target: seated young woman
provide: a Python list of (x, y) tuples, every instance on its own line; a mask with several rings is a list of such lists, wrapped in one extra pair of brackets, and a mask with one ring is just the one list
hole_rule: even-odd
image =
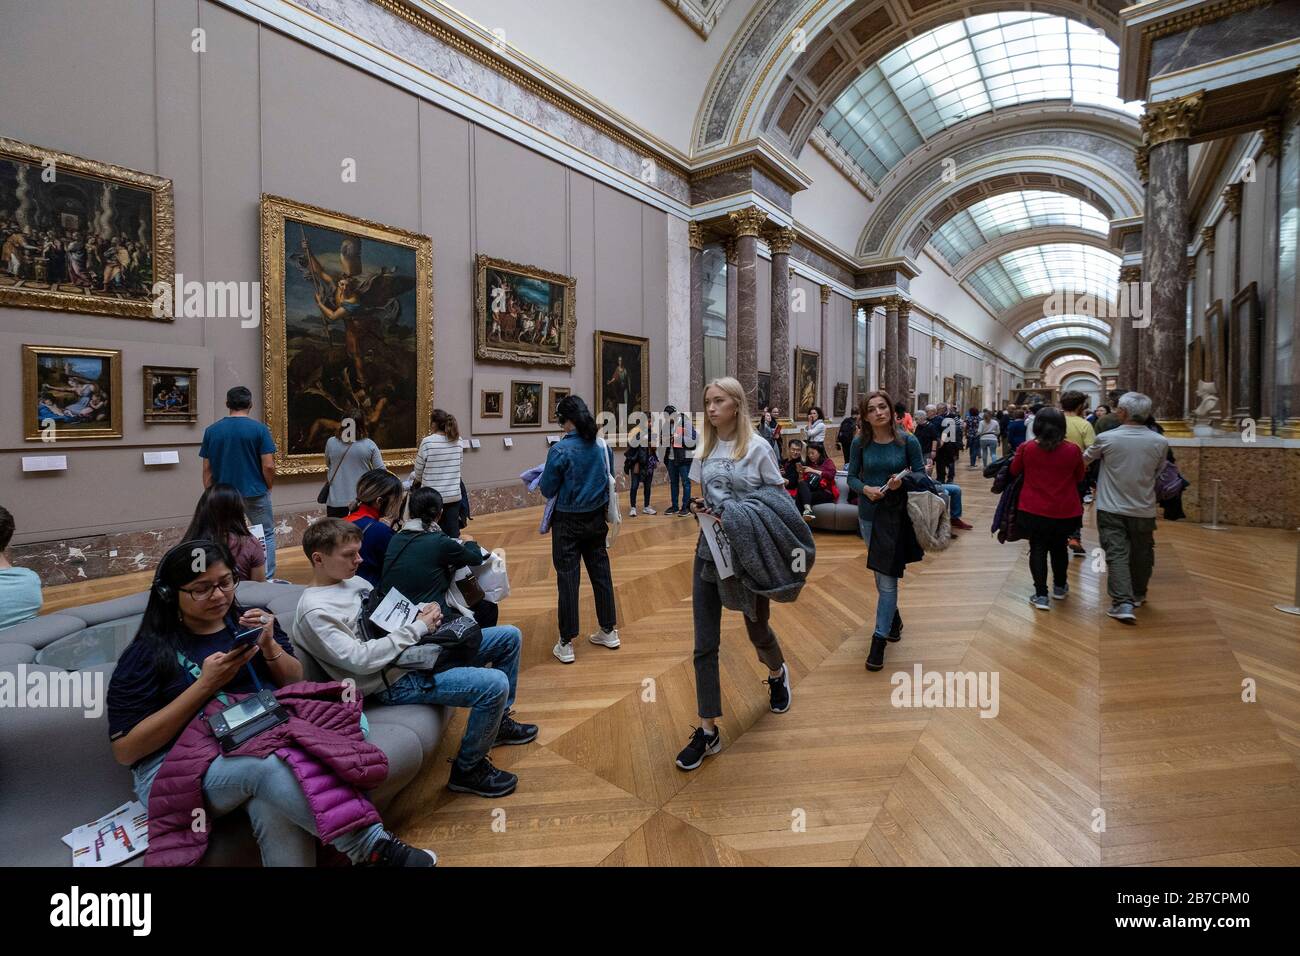
[(233, 485), (216, 483), (204, 491), (198, 502), (190, 525), (181, 540), (205, 539), (224, 544), (230, 552), (233, 560), (232, 568), (238, 581), (266, 581), (266, 554), (264, 544), (253, 535), (248, 524), (242, 496)]
[[(191, 540), (174, 547), (160, 562), (140, 629), (118, 661), (108, 689), (107, 710), (113, 757), (132, 769), (135, 793), (147, 808), (155, 779), (172, 747), (200, 712), (215, 698), (256, 692), (263, 687), (282, 687), (302, 680), (303, 669), (276, 618), (263, 608), (242, 609), (235, 601), (236, 582), (232, 557), (224, 545), (207, 540)], [(201, 779), (204, 803), (215, 818), (246, 806), (265, 866), (312, 866), (316, 857), (317, 819), (294, 772), (280, 757), (216, 756)], [(409, 847), (376, 823), (341, 834), (330, 843), (353, 862), (392, 866), (435, 866), (434, 853)], [(235, 636), (257, 626), (262, 629), (250, 645), (236, 646)]]
[(832, 503), (838, 500), (838, 490), (836, 484), (836, 470), (835, 461), (826, 455), (823, 447), (810, 443), (807, 447), (807, 462), (796, 466), (798, 477), (796, 488), (796, 497), (805, 521), (813, 521), (812, 505)]
[(384, 560), (388, 546), (394, 535), (393, 527), (399, 519), (404, 503), (404, 494), (401, 480), (387, 469), (377, 468), (364, 473), (357, 482), (356, 500), (345, 520), (356, 525), (362, 532), (361, 565), (358, 574), (373, 587), (379, 586)]

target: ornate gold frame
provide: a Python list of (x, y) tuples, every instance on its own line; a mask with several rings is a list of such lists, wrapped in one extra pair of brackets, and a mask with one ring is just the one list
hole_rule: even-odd
[[(649, 338), (596, 330), (594, 336), (593, 375), (595, 380), (594, 403), (591, 407), (592, 414), (598, 419), (604, 407), (604, 383), (601, 368), (602, 347), (605, 341), (637, 345), (641, 346), (641, 379), (644, 403), (648, 406), (651, 401), (651, 383), (649, 371)], [(620, 432), (616, 435), (604, 435), (606, 441), (619, 447), (626, 443), (626, 432)], [(640, 409), (647, 415), (651, 415), (651, 408)], [(629, 415), (637, 409), (628, 409)], [(627, 425), (623, 421), (620, 425)]]
[[(544, 385), (541, 381), (513, 380), (510, 382), (509, 409), (508, 421), (511, 428), (540, 428), (543, 424), (544, 403), (546, 398)], [(537, 421), (532, 423), (521, 423), (515, 421), (516, 386), (536, 386), (538, 394), (537, 409)]]
[[(555, 411), (558, 400), (562, 400), (573, 392), (571, 386), (547, 386), (546, 396), (547, 406), (547, 424), (559, 424)], [(556, 392), (562, 392), (557, 401), (553, 396)]]
[(821, 377), (820, 352), (796, 347), (793, 368), (792, 399), (791, 403), (793, 412), (800, 418), (805, 418), (810, 410), (799, 407), (800, 393), (799, 385), (801, 362), (804, 356), (812, 356), (816, 363), (816, 391), (813, 404), (824, 407), (820, 391), (821, 387)]
[[(480, 417), (486, 419), (496, 419), (505, 417), (505, 409), (506, 405), (504, 391), (500, 389), (480, 389)], [(501, 399), (500, 409), (496, 412), (488, 412), (486, 399), (489, 394), (497, 394)]]
[[(142, 369), (142, 396), (143, 418), (146, 423), (195, 423), (198, 419), (197, 407), (198, 403), (197, 379), (199, 375), (199, 369), (195, 368), (145, 365)], [(150, 397), (150, 374), (162, 374), (185, 375), (190, 377), (190, 411), (177, 413), (156, 410), (152, 408)]]
[[(166, 282), (169, 288), (174, 281), (174, 206), (172, 181), (165, 178), (0, 137), (0, 157), (41, 166), (47, 159), (54, 162), (56, 171), (60, 168), (85, 176), (151, 191), (153, 195), (152, 234), (153, 282)], [(84, 294), (0, 287), (0, 306), (36, 308), (172, 322), (169, 301), (166, 315), (153, 316), (153, 300), (132, 301), (93, 293)]]
[[(286, 356), (283, 265), (285, 252), (284, 224), (287, 217), (320, 227), (352, 233), (361, 237), (413, 248), (416, 258), (416, 341), (421, 345), (416, 352), (416, 422), (429, 422), (433, 407), (434, 358), (433, 353), (433, 327), (432, 240), (427, 236), (273, 195), (262, 194), (260, 206), (261, 242), (264, 419), (276, 444), (275, 462), (277, 473), (293, 475), (325, 472), (324, 454), (288, 454)], [(418, 442), (414, 447), (382, 450), (388, 467), (413, 465)]]
[(34, 411), (37, 401), (37, 356), (45, 354), (54, 354), (108, 358), (114, 386), (110, 395), (111, 427), (69, 429), (55, 424), (52, 437), (55, 442), (103, 439), (119, 439), (123, 437), (122, 392), (124, 385), (122, 377), (122, 351), (118, 349), (100, 349), (80, 347), (48, 346), (36, 346), (24, 344), (22, 348), (23, 376), (23, 421), (24, 439), (28, 441), (44, 441), (45, 437)]
[[(474, 323), (475, 357), (482, 360), (501, 361), (525, 365), (573, 367), (575, 362), (576, 312), (576, 278), (530, 266), (479, 254), (475, 258), (475, 294)], [(564, 320), (561, 331), (563, 355), (545, 355), (487, 343), (486, 335), (487, 301), (486, 276), (488, 267), (565, 286)]]

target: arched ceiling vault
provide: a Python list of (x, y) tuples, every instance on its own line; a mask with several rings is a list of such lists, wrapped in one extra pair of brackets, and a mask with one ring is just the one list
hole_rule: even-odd
[(1067, 340), (1053, 342), (1031, 354), (1025, 368), (1042, 369), (1052, 360), (1062, 355), (1080, 353), (1092, 356), (1103, 367), (1110, 367), (1116, 365), (1116, 358), (1110, 348), (1088, 340)]
[(1115, 44), (1121, 40), (1117, 12), (1124, 4), (1121, 0), (971, 0), (962, 3), (940, 0), (759, 0), (721, 58), (699, 110), (693, 146), (697, 154), (762, 136), (796, 156), (829, 106), (851, 83), (887, 52), (936, 27), (975, 15), (1004, 11), (1032, 11), (1067, 17), (1104, 32)]

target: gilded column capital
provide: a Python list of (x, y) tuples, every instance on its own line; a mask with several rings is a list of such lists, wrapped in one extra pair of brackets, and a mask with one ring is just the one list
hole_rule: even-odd
[(1281, 117), (1273, 114), (1265, 123), (1262, 130), (1262, 148), (1264, 153), (1269, 156), (1276, 162), (1281, 157)]
[(1149, 174), (1149, 147), (1145, 140), (1142, 144), (1135, 148), (1135, 164), (1140, 180), (1144, 185), (1148, 182)]
[(1197, 271), (1197, 256), (1186, 256), (1186, 271), (1188, 279), (1194, 279)]
[(743, 209), (730, 212), (727, 216), (736, 230), (737, 237), (758, 237), (767, 218), (767, 214), (755, 206), (750, 206)]
[(1209, 252), (1213, 252), (1215, 248), (1215, 244), (1216, 230), (1214, 226), (1205, 226), (1201, 232), (1201, 236), (1204, 248)]
[(795, 231), (788, 228), (781, 228), (770, 234), (767, 238), (769, 249), (773, 255), (789, 254), (796, 237)]
[(899, 297), (898, 312), (901, 320), (905, 320), (909, 317), (912, 303), (909, 300)]
[(1236, 219), (1240, 218), (1243, 188), (1242, 182), (1236, 182), (1230, 184), (1224, 188), (1222, 195), (1226, 206), (1230, 214)]
[(1300, 112), (1300, 69), (1298, 69), (1292, 78), (1289, 91), (1288, 106), (1289, 112), (1293, 113)]
[(880, 300), (880, 304), (884, 306), (887, 311), (897, 311), (903, 301), (901, 297), (897, 295), (889, 295)]
[(1119, 282), (1124, 283), (1141, 282), (1141, 266), (1122, 266), (1119, 271)]
[(737, 242), (735, 237), (726, 237), (723, 241), (724, 253), (727, 264), (732, 265), (737, 265)]
[(820, 299), (823, 304), (829, 303), (831, 297), (832, 289), (829, 285), (823, 285), (820, 286)]
[(1141, 119), (1141, 126), (1146, 144), (1151, 147), (1175, 140), (1190, 138), (1204, 104), (1203, 90), (1174, 99), (1149, 104)]
[(688, 240), (690, 248), (696, 250), (702, 250), (704, 245), (704, 229), (698, 222), (690, 222), (688, 225)]

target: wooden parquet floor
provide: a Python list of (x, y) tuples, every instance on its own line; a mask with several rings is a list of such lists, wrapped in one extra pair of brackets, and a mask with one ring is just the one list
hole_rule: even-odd
[[(483, 545), (506, 551), (513, 588), (500, 617), (525, 632), (516, 716), (541, 725), (538, 742), (493, 751), (494, 762), (521, 775), (517, 793), (497, 801), (450, 793), (444, 788), (465, 719), (458, 712), (435, 759), (386, 814), (404, 840), (436, 849), (443, 865), (755, 866), (762, 865), (1300, 865), (1300, 620), (1271, 610), (1290, 596), (1295, 570), (1296, 532), (1241, 528), (1212, 533), (1187, 522), (1158, 524), (1156, 575), (1136, 629), (1105, 618), (1105, 580), (1090, 557), (1071, 561), (1071, 596), (1044, 614), (1026, 603), (1031, 588), (1025, 544), (998, 545), (986, 532), (995, 501), (976, 471), (959, 466), (968, 519), (979, 529), (909, 570), (900, 589), (905, 638), (889, 647), (883, 672), (864, 671), (876, 595), (858, 537), (819, 532), (817, 562), (797, 603), (774, 605), (772, 619), (792, 674), (792, 708), (783, 716), (769, 713), (763, 676), (737, 613), (724, 612), (721, 659), (724, 751), (690, 774), (672, 764), (695, 722), (690, 586), (695, 522), (661, 515), (628, 518), (612, 555), (623, 647), (615, 652), (580, 641), (574, 665), (555, 661), (555, 589), (549, 539), (537, 536), (538, 508), (482, 517), (469, 528)], [(997, 675), (997, 716), (983, 717), (977, 707), (901, 707), (892, 703), (893, 682), (922, 670)], [(49, 607), (130, 592), (147, 584), (132, 577), (50, 590)], [(279, 576), (305, 581), (305, 559), (282, 551)], [(582, 633), (597, 630), (590, 590), (583, 581)]]

